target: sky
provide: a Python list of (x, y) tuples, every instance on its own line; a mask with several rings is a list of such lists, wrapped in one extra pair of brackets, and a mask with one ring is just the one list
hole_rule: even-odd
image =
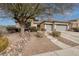
[(54, 18), (56, 18), (60, 20), (70, 20), (79, 19), (79, 8), (75, 8), (73, 11), (69, 12), (68, 12), (64, 15), (55, 15)]
[(11, 25), (15, 25), (16, 24), (14, 19), (10, 18), (0, 18), (0, 25), (6, 26)]
[[(70, 20), (79, 19), (79, 8), (78, 7), (76, 8), (71, 12), (66, 12), (65, 15), (63, 15), (57, 14), (53, 16), (55, 18), (53, 19), (61, 20), (65, 20), (66, 21)], [(9, 18), (0, 18), (0, 25), (6, 25), (4, 26), (11, 25), (15, 25), (16, 24), (14, 20), (15, 19)]]

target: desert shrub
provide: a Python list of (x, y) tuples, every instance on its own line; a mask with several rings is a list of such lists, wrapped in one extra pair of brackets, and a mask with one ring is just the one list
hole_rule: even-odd
[(39, 32), (37, 32), (36, 35), (36, 37), (41, 38), (43, 37), (43, 33)]
[(2, 31), (0, 31), (0, 37), (4, 36), (3, 35)]
[(30, 27), (30, 31), (33, 32), (37, 32), (37, 28), (35, 27)]
[(54, 31), (50, 34), (54, 37), (60, 37), (61, 33), (62, 32), (56, 31)]
[(7, 38), (0, 37), (0, 52), (1, 52), (6, 49), (9, 43)]
[(20, 32), (20, 28), (12, 27), (7, 27), (7, 30), (9, 33)]
[(79, 32), (79, 27), (76, 27), (71, 29), (74, 30), (72, 31)]
[(41, 31), (45, 31), (44, 27), (43, 29), (42, 27)]

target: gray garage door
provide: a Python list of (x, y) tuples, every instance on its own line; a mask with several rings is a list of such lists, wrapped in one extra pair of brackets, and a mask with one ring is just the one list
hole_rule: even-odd
[(53, 31), (52, 30), (52, 25), (45, 25), (45, 28), (47, 32)]
[(66, 26), (58, 25), (56, 25), (56, 30), (59, 31), (66, 31)]

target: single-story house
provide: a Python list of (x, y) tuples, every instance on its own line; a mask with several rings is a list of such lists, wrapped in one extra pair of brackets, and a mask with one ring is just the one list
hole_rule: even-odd
[(33, 21), (32, 24), (33, 22), (32, 26), (36, 26), (36, 27), (40, 29), (38, 30), (44, 30), (48, 32), (50, 32), (54, 30), (60, 31), (64, 31), (69, 30), (72, 28), (77, 27), (79, 27), (79, 20), (75, 20), (65, 21), (53, 20), (54, 21), (49, 20), (51, 21), (48, 20), (46, 21), (39, 21), (41, 22), (37, 21)]
[[(47, 20), (41, 21), (30, 19), (31, 21), (30, 25), (31, 27), (35, 27), (39, 29), (40, 30), (44, 30), (48, 32), (50, 32), (54, 30), (60, 31), (64, 31), (69, 30), (74, 27), (79, 27), (79, 20), (75, 20), (65, 21), (54, 20), (50, 21), (52, 20), (48, 21), (50, 20), (45, 21)], [(16, 27), (19, 27), (19, 25), (20, 24), (16, 23)]]
[(54, 30), (60, 31), (64, 31), (69, 29), (69, 25), (68, 27), (69, 22), (63, 21), (41, 21), (43, 22), (39, 23), (40, 30), (45, 29), (45, 31), (50, 32)]

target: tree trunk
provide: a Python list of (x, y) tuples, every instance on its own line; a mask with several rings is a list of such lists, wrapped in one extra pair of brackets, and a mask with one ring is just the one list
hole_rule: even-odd
[(24, 31), (25, 33), (25, 28), (23, 24), (21, 27), (21, 35), (24, 36), (25, 36)]

